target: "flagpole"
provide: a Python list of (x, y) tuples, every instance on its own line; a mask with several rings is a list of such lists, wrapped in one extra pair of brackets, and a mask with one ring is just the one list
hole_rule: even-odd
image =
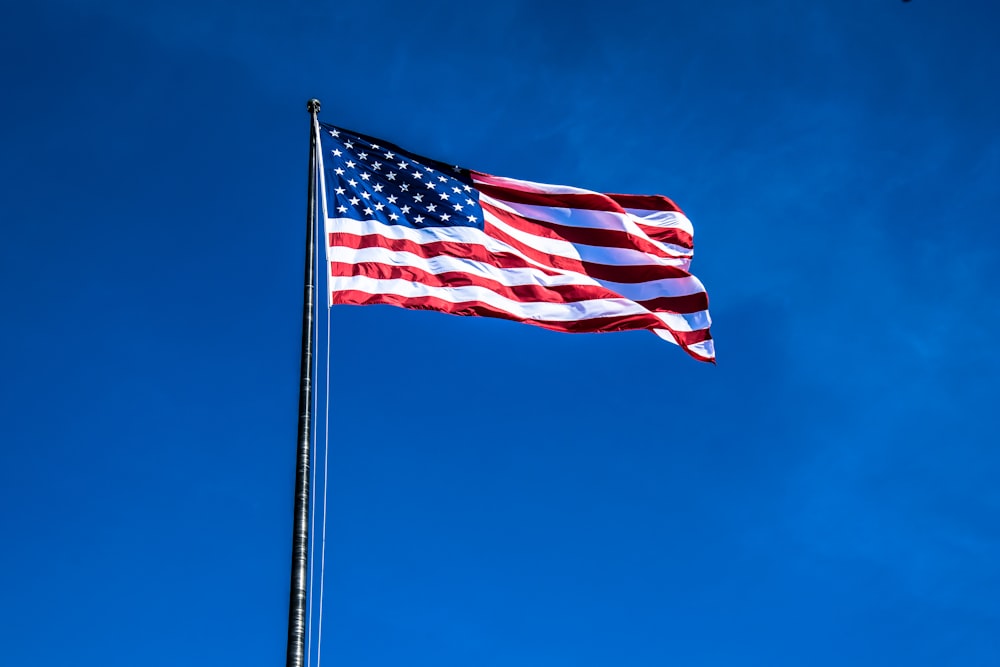
[(306, 629), (307, 573), (308, 560), (310, 480), (313, 377), (313, 359), (315, 271), (315, 247), (317, 150), (315, 128), (320, 107), (319, 99), (309, 99), (306, 110), (311, 114), (307, 219), (300, 376), (298, 434), (290, 586), (286, 667), (304, 667)]

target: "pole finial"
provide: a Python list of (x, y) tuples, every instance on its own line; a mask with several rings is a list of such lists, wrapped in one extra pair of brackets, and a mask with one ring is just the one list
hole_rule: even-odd
[(313, 98), (307, 102), (307, 111), (312, 114), (316, 114), (320, 111), (321, 105), (320, 100)]

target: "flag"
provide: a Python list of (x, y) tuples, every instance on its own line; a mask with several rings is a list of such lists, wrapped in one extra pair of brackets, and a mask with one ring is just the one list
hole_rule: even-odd
[(693, 227), (680, 208), (665, 196), (604, 194), (574, 187), (546, 184), (489, 175), (416, 155), (387, 142), (320, 122), (322, 190), (330, 304), (384, 304), (463, 315), (504, 318), (563, 332), (605, 332), (647, 329), (682, 348), (698, 360), (714, 362), (707, 294), (701, 282), (688, 272), (693, 253)]

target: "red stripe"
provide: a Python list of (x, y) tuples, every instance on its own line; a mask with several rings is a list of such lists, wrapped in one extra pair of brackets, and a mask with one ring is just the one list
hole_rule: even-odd
[[(525, 285), (509, 286), (482, 276), (457, 271), (434, 274), (412, 266), (397, 266), (374, 262), (354, 263), (330, 262), (330, 276), (335, 277), (361, 276), (382, 280), (398, 279), (420, 283), (436, 288), (470, 286), (483, 287), (513, 301), (524, 302), (568, 303), (597, 299), (620, 299), (625, 297), (601, 286), (589, 285), (563, 285), (555, 286)], [(707, 295), (702, 292), (697, 294), (675, 297), (659, 297), (646, 301), (636, 302), (651, 311), (688, 314), (707, 310), (708, 304)]]
[(660, 227), (647, 225), (637, 222), (637, 224), (644, 233), (650, 238), (661, 243), (671, 244), (683, 247), (693, 251), (694, 246), (692, 235), (686, 231), (675, 227)]
[(624, 208), (654, 211), (666, 211), (684, 213), (671, 199), (662, 195), (642, 195), (620, 194), (606, 194), (606, 196), (616, 202)]
[(405, 239), (394, 239), (376, 234), (359, 235), (342, 232), (328, 233), (328, 243), (330, 247), (344, 247), (353, 249), (380, 248), (400, 252), (408, 252), (422, 257), (447, 256), (481, 262), (503, 269), (516, 268), (529, 268), (539, 270), (548, 275), (557, 275), (561, 272), (545, 267), (540, 267), (510, 253), (492, 253), (483, 246), (475, 244), (449, 241), (440, 241), (421, 244)]
[(562, 304), (594, 299), (618, 299), (623, 298), (602, 286), (568, 285), (546, 287), (535, 285), (508, 286), (496, 281), (481, 276), (457, 271), (434, 274), (412, 266), (397, 266), (371, 262), (352, 264), (337, 262), (330, 262), (331, 276), (336, 277), (362, 276), (379, 280), (400, 279), (411, 282), (416, 282), (435, 288), (473, 286), (485, 288), (512, 301), (528, 303), (533, 302), (555, 303)]
[[(391, 294), (371, 294), (359, 291), (335, 291), (331, 296), (331, 303), (335, 305), (387, 305), (419, 310), (431, 310), (455, 315), (497, 318), (521, 322), (548, 329), (568, 333), (599, 333), (645, 329), (666, 329), (660, 322), (651, 316), (636, 315), (626, 318), (610, 317), (571, 322), (556, 322), (519, 319), (504, 311), (480, 302), (467, 302), (455, 304), (433, 297), (410, 298)], [(682, 348), (691, 356), (699, 360), (715, 363), (714, 359), (694, 352), (689, 346), (712, 339), (708, 329), (691, 332), (671, 332)]]
[[(619, 264), (611, 265), (585, 261), (549, 254), (528, 245), (492, 224), (487, 219), (483, 230), (489, 235), (513, 247), (529, 258), (562, 270), (585, 274), (603, 280), (634, 283), (666, 278), (675, 278), (690, 277), (689, 273), (677, 266), (666, 266), (658, 264), (625, 265)], [(510, 226), (523, 225), (520, 217), (505, 211), (489, 207), (488, 211)], [(688, 258), (671, 258), (675, 261), (689, 261)]]
[[(597, 333), (649, 329), (667, 329), (660, 320), (650, 314), (638, 314), (621, 317), (614, 316), (573, 321), (550, 321), (519, 318), (506, 311), (479, 301), (453, 303), (431, 296), (409, 297), (392, 294), (373, 294), (356, 290), (344, 290), (332, 292), (332, 304), (367, 305), (379, 304), (396, 306), (410, 309), (431, 310), (451, 314), (467, 316), (493, 317), (526, 323), (552, 330), (570, 333)], [(706, 329), (690, 332), (671, 332), (683, 347), (711, 339), (710, 333)]]
[(665, 329), (669, 330), (681, 346), (684, 347), (707, 341), (712, 339), (709, 329), (702, 329), (688, 332), (676, 331), (662, 324), (662, 321), (660, 325), (653, 328)]
[(531, 263), (513, 253), (491, 253), (484, 246), (468, 243), (445, 241), (420, 244), (404, 239), (392, 239), (376, 234), (358, 235), (341, 232), (335, 232), (328, 235), (328, 245), (358, 249), (373, 247), (411, 253), (424, 257), (443, 255), (472, 260), (490, 264), (499, 268), (535, 268), (552, 276), (567, 271), (591, 276), (600, 280), (625, 283), (637, 283), (670, 278), (688, 278), (690, 274), (676, 267), (654, 265), (622, 266), (605, 265), (551, 256), (528, 247), (488, 223), (484, 231), (489, 235), (514, 247), (529, 258), (540, 262), (543, 266)]
[(575, 193), (543, 193), (526, 191), (484, 183), (476, 182), (475, 187), (482, 192), (496, 199), (521, 204), (554, 207), (563, 207), (579, 209), (621, 213), (625, 214), (624, 208), (607, 196), (596, 193), (585, 194)]
[(664, 296), (637, 302), (649, 310), (657, 312), (668, 312), (682, 314), (689, 314), (708, 310), (709, 305), (707, 292), (699, 292), (694, 294), (679, 296)]
[(514, 184), (499, 184), (475, 180), (475, 188), (497, 199), (524, 204), (562, 207), (623, 213), (625, 208), (654, 211), (684, 212), (672, 200), (662, 195), (640, 195), (589, 193), (566, 193), (542, 192), (520, 189)]
[(670, 253), (649, 240), (623, 230), (606, 229), (602, 228), (568, 226), (549, 221), (539, 220), (510, 212), (486, 202), (480, 201), (482, 207), (513, 226), (535, 236), (599, 247), (610, 247), (636, 250), (657, 257), (668, 259), (678, 258), (678, 253)]
[(610, 282), (637, 283), (669, 278), (687, 278), (691, 275), (678, 267), (651, 264), (645, 265), (610, 265), (584, 261), (548, 254), (528, 246), (487, 221), (484, 228), (487, 234), (513, 247), (527, 257), (565, 272), (579, 273)]
[[(637, 210), (674, 212), (683, 214), (682, 210), (670, 199), (662, 195), (646, 195), (608, 194), (607, 196), (619, 204), (624, 208)], [(659, 242), (679, 245), (693, 250), (694, 246), (692, 234), (684, 230), (673, 227), (660, 227), (638, 223), (641, 229), (651, 238)]]

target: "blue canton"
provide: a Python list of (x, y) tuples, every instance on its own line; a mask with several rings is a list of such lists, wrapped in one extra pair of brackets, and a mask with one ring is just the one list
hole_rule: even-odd
[(386, 142), (321, 122), (323, 155), (327, 179), (330, 217), (372, 220), (391, 225), (401, 225), (417, 228), (456, 226), (483, 228), (483, 213), (469, 171), (408, 152)]

